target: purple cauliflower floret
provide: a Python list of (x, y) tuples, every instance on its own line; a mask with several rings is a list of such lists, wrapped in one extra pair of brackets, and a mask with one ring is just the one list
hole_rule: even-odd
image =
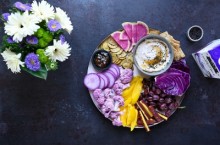
[(93, 96), (95, 100), (99, 100), (97, 99), (101, 96), (99, 95), (102, 94), (102, 90), (101, 89), (97, 89), (93, 92)]
[(121, 71), (121, 74), (120, 79), (123, 84), (125, 84), (130, 83), (133, 77), (133, 71), (130, 69), (125, 69)]
[(102, 107), (101, 106), (101, 110), (105, 117), (108, 118), (110, 113), (114, 108), (114, 100), (111, 98), (107, 98), (104, 103)]
[(122, 95), (123, 89), (116, 89), (115, 91), (116, 95)]
[(120, 121), (120, 117), (118, 117), (112, 121), (112, 124), (115, 126), (121, 126), (122, 124), (121, 119)]
[(123, 90), (130, 87), (130, 83), (126, 84), (124, 84), (123, 89)]
[(122, 106), (124, 105), (124, 98), (121, 96), (117, 95), (113, 97), (113, 98), (115, 102), (119, 102), (119, 105)]
[(114, 90), (108, 88), (104, 90), (104, 94), (106, 98), (112, 98), (115, 94)]
[(122, 114), (119, 112), (111, 112), (110, 114), (110, 118), (113, 119), (119, 118), (117, 117), (120, 116)]
[(121, 95), (123, 90), (124, 84), (120, 83), (122, 82), (118, 82), (114, 84), (113, 89), (115, 91), (116, 95)]
[(109, 118), (109, 116), (111, 112), (107, 107), (103, 105), (101, 108), (101, 111), (106, 118)]
[(124, 98), (122, 96), (116, 95), (118, 96), (114, 96), (113, 98), (115, 102), (114, 105), (114, 111), (120, 111), (119, 107), (124, 105)]
[(103, 97), (99, 97), (97, 100), (98, 105), (100, 106), (104, 105), (105, 101), (105, 98)]
[(104, 106), (110, 110), (110, 111), (114, 109), (114, 100), (111, 98), (107, 98), (104, 104)]
[(119, 81), (118, 81), (114, 84), (113, 89), (113, 90), (118, 89), (123, 89), (124, 84), (123, 84)]

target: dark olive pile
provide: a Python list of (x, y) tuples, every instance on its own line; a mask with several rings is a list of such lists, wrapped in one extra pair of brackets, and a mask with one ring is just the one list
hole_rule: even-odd
[(143, 89), (144, 91), (142, 92), (140, 97), (139, 100), (143, 100), (147, 106), (152, 106), (156, 109), (160, 111), (161, 111), (165, 112), (165, 116), (169, 117), (173, 111), (179, 107), (179, 103), (176, 100), (176, 96), (171, 96), (166, 94), (154, 85), (154, 80), (153, 78), (148, 80), (147, 79), (143, 79)]

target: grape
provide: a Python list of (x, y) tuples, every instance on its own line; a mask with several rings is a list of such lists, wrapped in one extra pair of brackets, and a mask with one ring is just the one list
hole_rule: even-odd
[(172, 111), (170, 110), (169, 110), (165, 112), (165, 116), (170, 117)]
[(176, 108), (175, 103), (171, 103), (169, 106), (169, 109), (174, 110)]
[(170, 104), (172, 101), (173, 100), (169, 97), (167, 97), (166, 99), (165, 97), (165, 102), (166, 104)]
[(161, 90), (160, 89), (156, 89), (155, 93), (158, 95), (161, 94)]
[(178, 108), (179, 107), (179, 103), (177, 102), (175, 102), (175, 107)]
[(153, 102), (148, 103), (151, 105), (149, 106), (154, 106), (155, 108), (156, 104), (157, 103)]
[(157, 89), (153, 86), (152, 89), (153, 92)]
[(143, 86), (143, 89), (147, 89), (148, 87), (145, 83)]
[(153, 100), (157, 101), (158, 100), (161, 98), (157, 95), (153, 95)]
[(164, 98), (160, 98), (159, 101), (160, 103), (164, 103), (165, 102)]
[(152, 96), (155, 94), (151, 91), (149, 91), (149, 95)]
[(149, 93), (148, 89), (145, 89), (143, 94), (146, 95)]
[(145, 104), (146, 104), (150, 103), (146, 100), (144, 100)]
[(149, 97), (146, 99), (150, 102), (153, 101), (153, 97)]
[(162, 99), (163, 98), (167, 96), (167, 95), (163, 93), (164, 94), (161, 94)]
[(160, 104), (160, 109), (163, 110), (167, 110), (167, 106), (164, 102), (161, 106)]

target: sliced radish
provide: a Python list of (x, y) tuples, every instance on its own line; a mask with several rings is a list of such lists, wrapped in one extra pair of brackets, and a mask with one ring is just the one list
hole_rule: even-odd
[(117, 68), (112, 67), (108, 69), (110, 70), (108, 71), (112, 71), (115, 75), (117, 77), (119, 77), (119, 74), (117, 70), (115, 69)]
[(99, 73), (98, 76), (103, 79), (105, 84), (104, 88), (108, 87), (109, 83), (109, 81), (108, 77), (106, 77), (103, 73)]
[(118, 65), (114, 64), (113, 64), (110, 66), (114, 68), (118, 71), (119, 77), (120, 75), (120, 69)]
[(100, 79), (100, 84), (98, 88), (101, 89), (103, 89), (105, 87), (105, 83), (103, 78), (99, 77)]
[(114, 77), (116, 79), (118, 75), (116, 74), (118, 73), (116, 73), (109, 69), (110, 70), (105, 71), (111, 73)]
[(105, 72), (104, 75), (109, 78), (109, 83), (108, 88), (112, 88), (115, 82), (115, 79), (112, 73), (108, 72)]
[(84, 85), (90, 90), (94, 90), (98, 88), (99, 88), (100, 84), (100, 79), (98, 75), (94, 73), (89, 73), (91, 74), (87, 74), (84, 79)]

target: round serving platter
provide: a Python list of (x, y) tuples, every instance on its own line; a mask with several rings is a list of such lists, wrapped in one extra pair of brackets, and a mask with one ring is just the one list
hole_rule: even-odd
[[(145, 75), (140, 71), (138, 69), (134, 63), (133, 61), (133, 77), (138, 76), (140, 76), (144, 78), (148, 79), (151, 77), (148, 77)], [(92, 61), (92, 56), (91, 56), (88, 67), (87, 74), (94, 73), (98, 73), (98, 71), (94, 68), (91, 59)], [(94, 98), (93, 95), (93, 91), (89, 91), (90, 96), (97, 109), (103, 114), (98, 104)], [(183, 100), (185, 95), (184, 94), (175, 98), (177, 103), (178, 103), (179, 107), (180, 106)], [(100, 43), (94, 51), (95, 52), (100, 49), (102, 44), (110, 37), (113, 37), (110, 35), (108, 36), (102, 41)], [(160, 121), (150, 125), (150, 124), (147, 126), (151, 127), (157, 125), (161, 123), (166, 120), (161, 120), (163, 121)], [(168, 118), (172, 116), (178, 108), (174, 109), (170, 112), (170, 114)], [(137, 125), (135, 128), (144, 128), (144, 126)], [(161, 34), (161, 32), (155, 29), (151, 29), (154, 33), (156, 30), (156, 33), (160, 32)], [(164, 114), (164, 112), (160, 111), (159, 110), (155, 108), (158, 113), (160, 113)], [(134, 48), (131, 52), (131, 54), (133, 50), (134, 52)], [(112, 121), (109, 117), (108, 119)], [(143, 41), (143, 39), (139, 40), (142, 41)], [(119, 31), (121, 31), (120, 29)], [(152, 34), (154, 34), (153, 32)], [(134, 45), (133, 47), (135, 47)]]

